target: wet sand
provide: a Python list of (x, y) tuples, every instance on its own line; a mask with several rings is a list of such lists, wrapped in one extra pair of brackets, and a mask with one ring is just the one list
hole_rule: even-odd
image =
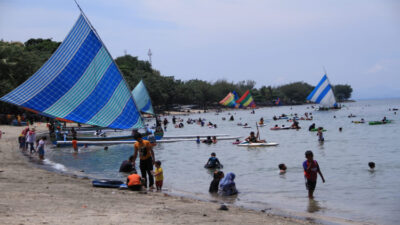
[[(199, 201), (155, 192), (141, 193), (126, 190), (93, 188), (90, 180), (86, 178), (80, 178), (48, 171), (39, 168), (30, 162), (21, 152), (18, 148), (17, 138), (23, 127), (0, 126), (1, 131), (5, 132), (0, 142), (0, 224), (313, 224), (308, 220), (298, 219), (230, 206), (228, 211), (217, 210), (221, 206), (217, 203)], [(46, 127), (42, 124), (36, 128), (45, 132)]]

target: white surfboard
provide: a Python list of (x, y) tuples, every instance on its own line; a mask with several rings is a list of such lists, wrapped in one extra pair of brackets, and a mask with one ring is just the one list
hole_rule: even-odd
[(247, 147), (261, 147), (276, 146), (279, 144), (277, 143), (272, 142), (262, 143), (255, 143), (243, 142), (239, 144), (238, 145), (238, 146)]

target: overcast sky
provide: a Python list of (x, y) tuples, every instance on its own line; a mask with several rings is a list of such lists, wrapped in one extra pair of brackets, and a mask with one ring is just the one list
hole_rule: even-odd
[[(400, 1), (392, 0), (277, 0), (273, 1), (261, 0), (78, 0), (85, 13), (97, 31), (113, 57), (124, 55), (124, 51), (143, 60), (148, 60), (147, 52), (149, 47), (153, 53), (153, 67), (164, 75), (186, 80), (198, 78), (209, 81), (221, 79), (236, 81), (251, 79), (257, 81), (257, 87), (264, 85), (279, 85), (302, 80), (315, 86), (324, 74), (324, 66), (332, 84), (350, 84), (353, 88), (353, 99), (400, 97)], [(80, 13), (73, 0), (0, 0), (0, 39), (7, 41), (25, 41), (31, 38), (51, 38), (56, 41), (62, 41), (72, 27)]]

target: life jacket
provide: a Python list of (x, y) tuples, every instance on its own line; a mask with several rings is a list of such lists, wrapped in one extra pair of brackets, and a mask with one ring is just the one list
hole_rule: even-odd
[[(314, 160), (312, 165), (311, 166), (311, 171), (309, 172), (306, 171), (306, 169), (304, 169), (304, 176), (308, 179), (315, 180), (317, 179), (318, 165), (317, 161), (315, 160)], [(306, 162), (306, 166), (308, 169), (309, 164), (308, 159)]]
[(127, 185), (128, 185), (128, 187), (130, 186), (141, 185), (141, 180), (140, 182), (141, 177), (137, 174), (132, 174), (128, 176), (128, 179), (129, 181)]

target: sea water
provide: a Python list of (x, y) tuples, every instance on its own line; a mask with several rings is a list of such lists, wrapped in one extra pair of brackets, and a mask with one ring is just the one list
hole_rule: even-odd
[[(400, 224), (400, 148), (398, 143), (400, 138), (400, 114), (388, 108), (400, 108), (400, 99), (386, 100), (360, 101), (346, 104), (341, 110), (329, 111), (316, 111), (309, 105), (269, 107), (257, 109), (253, 115), (250, 110), (237, 110), (227, 111), (217, 114), (213, 112), (180, 116), (184, 121), (184, 128), (175, 128), (171, 122), (171, 116), (167, 117), (170, 121), (165, 136), (227, 134), (244, 138), (252, 131), (257, 131), (256, 123), (263, 116), (266, 126), (259, 128), (261, 138), (271, 142), (280, 143), (275, 147), (260, 147), (256, 148), (240, 147), (232, 144), (233, 140), (226, 141), (222, 140), (215, 144), (198, 144), (194, 141), (167, 143), (159, 143), (154, 149), (156, 159), (161, 161), (164, 172), (164, 187), (166, 192), (207, 200), (213, 200), (255, 209), (279, 209), (283, 211), (306, 216), (312, 214), (317, 217), (331, 217), (382, 224)], [(106, 150), (100, 146), (92, 146), (81, 148), (77, 154), (70, 148), (51, 148), (45, 154), (52, 162), (63, 165), (70, 171), (96, 178), (105, 178), (125, 180), (126, 175), (118, 172), (121, 162), (133, 154), (133, 145), (113, 145)], [(240, 193), (236, 197), (227, 199), (215, 197), (208, 194), (209, 185), (212, 179), (212, 172), (203, 167), (212, 152), (216, 154), (222, 164), (224, 173), (232, 172), (236, 174), (235, 182)], [(327, 182), (323, 184), (319, 176), (313, 202), (308, 200), (302, 165), (305, 158), (303, 153), (307, 150), (312, 150)], [(275, 124), (288, 126), (292, 123), (285, 120), (272, 121), (272, 117), (284, 113), (289, 115), (296, 113), (302, 117), (306, 111), (312, 114), (314, 121), (299, 120), (300, 130), (270, 130)], [(187, 118), (203, 118), (217, 124), (217, 128), (202, 127), (196, 124), (186, 124)], [(383, 125), (354, 124), (350, 121), (363, 119), (367, 121), (381, 120), (385, 116), (394, 122)], [(315, 132), (309, 132), (308, 128), (312, 123), (327, 130), (324, 134), (325, 142), (319, 143)], [(285, 163), (288, 168), (286, 174), (280, 176), (278, 167), (279, 163)], [(367, 164), (373, 160), (376, 164), (375, 171), (370, 171)], [(237, 123), (247, 123), (253, 128), (244, 128)], [(351, 113), (357, 117), (348, 118)], [(231, 114), (235, 120), (229, 121)]]

